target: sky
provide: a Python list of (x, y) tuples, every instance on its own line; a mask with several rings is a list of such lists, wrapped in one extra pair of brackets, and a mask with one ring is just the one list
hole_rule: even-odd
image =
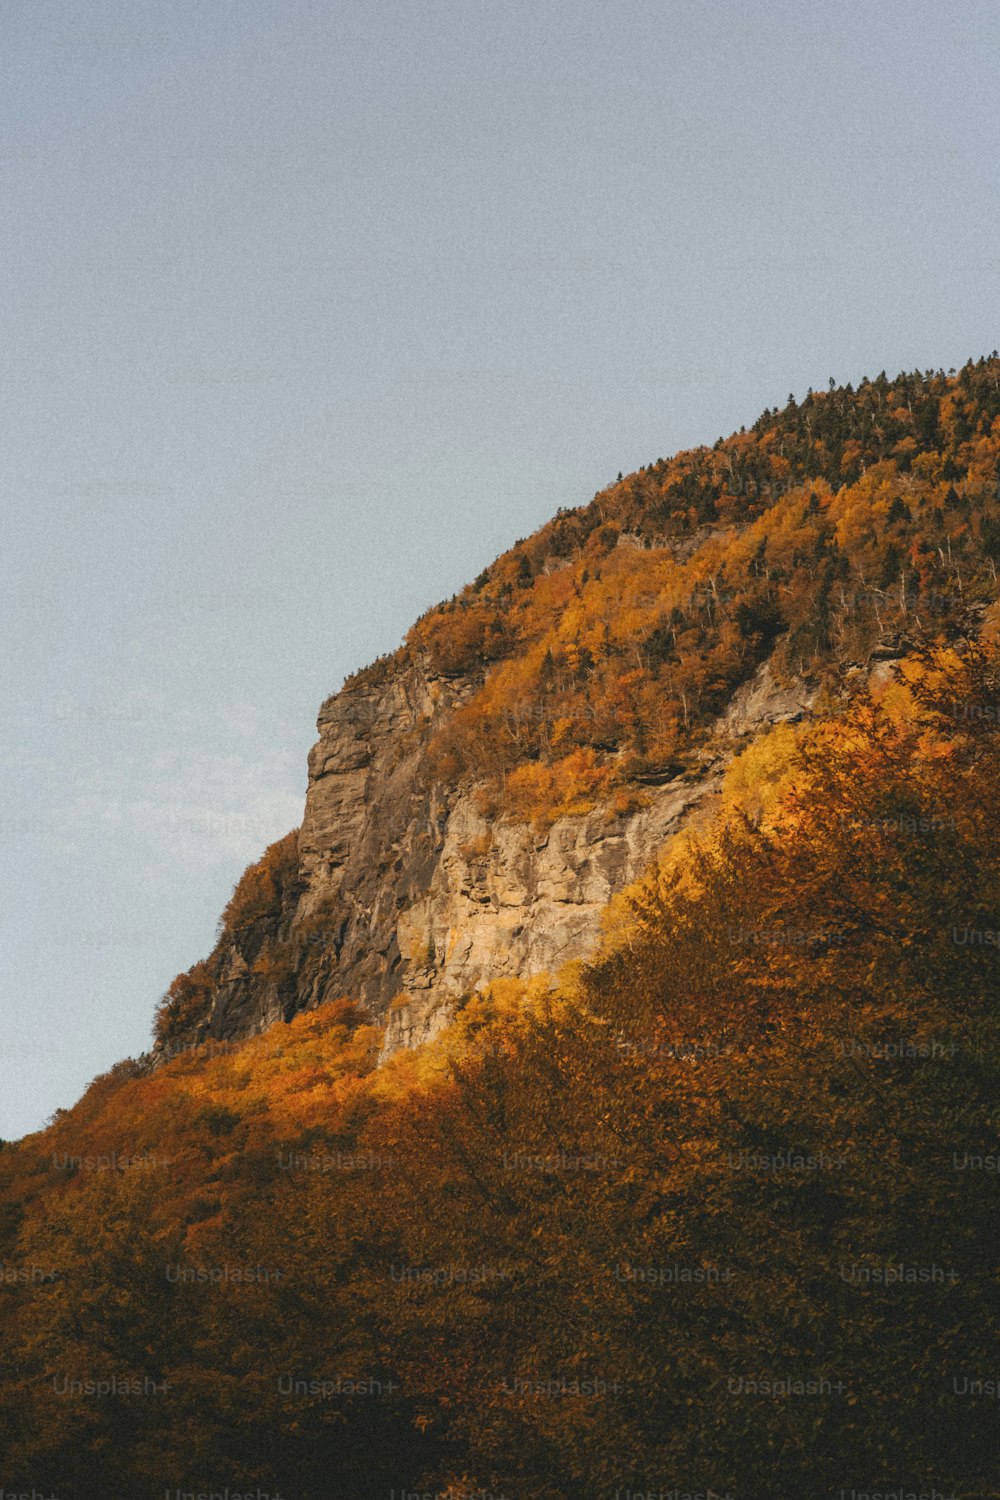
[(208, 0), (5, 0), (0, 12), (0, 666), (4, 712), (0, 717), (0, 1138), (36, 1129), (115, 1061), (148, 1048), (153, 1010), (172, 977), (211, 950), (218, 916), (244, 866), (300, 820), (316, 712), (347, 674), (398, 644), (413, 620), (562, 507), (585, 503), (618, 473), (727, 433), (808, 388), (914, 367), (946, 369), (1000, 346), (1000, 62), (993, 0), (794, 0)]

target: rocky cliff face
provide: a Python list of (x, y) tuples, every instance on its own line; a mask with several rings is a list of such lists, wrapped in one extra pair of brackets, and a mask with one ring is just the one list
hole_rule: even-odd
[[(246, 1035), (329, 999), (353, 996), (386, 1024), (389, 1048), (428, 1036), (463, 996), (503, 975), (526, 977), (588, 954), (607, 898), (651, 863), (665, 839), (709, 796), (734, 745), (769, 722), (797, 717), (808, 704), (803, 678), (821, 681), (828, 704), (874, 670), (884, 675), (911, 644), (973, 637), (995, 604), (1000, 525), (1000, 362), (968, 363), (957, 376), (919, 372), (794, 399), (728, 439), (644, 466), (516, 543), (457, 594), (417, 620), (398, 652), (350, 680), (321, 711), (303, 826), (248, 871), (228, 904), (215, 952), (173, 982), (156, 1021), (161, 1047)], [(575, 804), (593, 810), (546, 827), (488, 817), (472, 783), (483, 760), (494, 778), (506, 777), (506, 803), (547, 814)], [(615, 801), (593, 807), (593, 788), (613, 786)], [(624, 788), (617, 773), (628, 768), (643, 783)], [(452, 714), (475, 695), (469, 714)]]
[(209, 1007), (185, 1041), (240, 1038), (336, 997), (356, 997), (386, 1026), (385, 1053), (427, 1040), (443, 1026), (462, 997), (501, 976), (531, 976), (587, 955), (598, 936), (601, 913), (612, 894), (644, 872), (668, 837), (715, 788), (736, 738), (767, 723), (799, 716), (804, 706), (803, 691), (776, 686), (766, 665), (736, 694), (716, 736), (717, 753), (695, 774), (640, 789), (636, 810), (622, 816), (601, 805), (585, 816), (560, 819), (547, 829), (483, 814), (473, 790), (436, 784), (428, 766), (427, 745), (443, 718), (475, 689), (472, 680), (428, 677), (411, 664), (363, 673), (323, 705), (318, 722), (319, 738), (309, 757), (308, 793), (295, 862), (272, 906), (222, 943), (211, 961), (214, 978)]
[(385, 1050), (426, 1040), (445, 1022), (455, 999), (496, 978), (554, 972), (565, 962), (585, 956), (597, 936), (601, 913), (612, 894), (645, 870), (670, 832), (715, 782), (717, 772), (692, 781), (671, 783), (648, 793), (648, 805), (628, 816), (616, 817), (603, 807), (584, 817), (562, 818), (542, 833), (528, 825), (506, 822), (491, 825), (467, 794), (457, 797), (442, 826), (428, 885), (398, 912), (394, 942), (402, 960), (406, 999), (389, 1010)]

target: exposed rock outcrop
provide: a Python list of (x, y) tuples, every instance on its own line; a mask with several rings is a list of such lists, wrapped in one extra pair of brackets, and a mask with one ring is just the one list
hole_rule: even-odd
[(717, 732), (726, 737), (738, 737), (758, 731), (764, 726), (782, 722), (793, 722), (802, 718), (814, 699), (815, 693), (801, 682), (782, 683), (776, 679), (770, 660), (765, 660), (755, 674), (738, 688), (717, 725)]
[(343, 995), (363, 1000), (375, 1018), (387, 1020), (387, 1050), (424, 1041), (444, 1025), (456, 1001), (497, 977), (556, 972), (563, 963), (587, 955), (598, 933), (601, 913), (612, 894), (641, 873), (689, 812), (718, 783), (720, 768), (643, 790), (637, 810), (621, 816), (602, 806), (584, 816), (561, 818), (542, 832), (527, 823), (486, 817), (470, 789), (447, 789), (435, 783), (428, 771), (426, 749), (440, 718), (472, 691), (471, 682), (428, 679), (412, 668), (378, 679), (363, 675), (325, 703), (318, 720), (319, 739), (310, 756), (305, 815), (298, 842), (298, 881), (286, 891), (271, 923), (253, 924), (218, 955), (213, 1007), (199, 1027), (199, 1039), (247, 1036), (293, 1014)]
[(335, 997), (356, 997), (387, 1026), (385, 1052), (427, 1040), (442, 1029), (459, 1000), (496, 978), (552, 972), (592, 951), (608, 898), (647, 869), (667, 839), (714, 790), (740, 737), (770, 723), (801, 717), (810, 699), (803, 685), (781, 686), (766, 663), (737, 692), (717, 728), (718, 755), (698, 773), (640, 789), (635, 810), (621, 815), (602, 805), (584, 816), (561, 818), (544, 830), (509, 819), (493, 820), (481, 811), (473, 788), (446, 788), (435, 782), (428, 767), (427, 745), (443, 717), (475, 690), (471, 681), (427, 678), (414, 667), (362, 674), (324, 704), (318, 720), (319, 738), (309, 757), (309, 782), (295, 879), (286, 883), (274, 912), (241, 931), (217, 954), (212, 1012), (201, 1020), (197, 1039), (243, 1037)]
[[(665, 840), (709, 798), (727, 762), (755, 734), (806, 715), (821, 690), (825, 708), (869, 681), (887, 680), (910, 649), (923, 640), (973, 637), (995, 604), (999, 493), (996, 445), (1000, 387), (995, 361), (981, 361), (954, 378), (923, 373), (808, 396), (724, 440), (646, 466), (514, 544), (463, 590), (417, 620), (401, 649), (350, 680), (321, 710), (302, 828), (247, 871), (229, 904), (214, 953), (173, 982), (156, 1024), (162, 1045), (241, 1037), (328, 1000), (353, 997), (387, 1025), (387, 1048), (418, 1043), (443, 1025), (462, 997), (500, 977), (553, 972), (592, 949), (608, 898), (651, 864)], [(483, 812), (499, 803), (547, 816), (569, 805), (590, 810), (545, 826)], [(503, 788), (474, 786), (479, 766)], [(459, 711), (482, 688), (474, 710)]]

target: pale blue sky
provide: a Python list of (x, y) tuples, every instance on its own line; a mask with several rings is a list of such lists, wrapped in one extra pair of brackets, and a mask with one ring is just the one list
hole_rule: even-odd
[(949, 367), (998, 346), (1000, 30), (992, 1), (618, 0), (439, 0), (435, 3), (306, 0), (5, 0), (0, 12), (0, 474), (4, 511), (0, 616), (3, 642), (0, 1136), (35, 1128), (116, 1059), (146, 1047), (154, 1004), (174, 974), (210, 950), (217, 916), (244, 864), (299, 820), (317, 707), (347, 673), (398, 642), (411, 620), (564, 505), (581, 504), (618, 472), (733, 429), (807, 386), (919, 365)]

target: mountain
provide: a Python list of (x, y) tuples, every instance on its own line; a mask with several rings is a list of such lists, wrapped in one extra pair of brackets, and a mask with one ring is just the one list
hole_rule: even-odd
[(460, 595), (421, 618), (400, 650), (354, 676), (321, 709), (302, 826), (246, 873), (226, 911), (216, 952), (175, 981), (158, 1018), (158, 1051), (246, 1036), (333, 998), (352, 996), (388, 1027), (386, 1048), (431, 1037), (468, 995), (501, 977), (528, 977), (590, 953), (609, 897), (644, 871), (664, 841), (718, 785), (721, 769), (748, 733), (803, 715), (818, 696), (842, 698), (853, 676), (926, 636), (968, 633), (994, 595), (1000, 528), (994, 424), (1000, 414), (999, 363), (990, 358), (953, 376), (919, 373), (806, 396), (760, 418), (750, 431), (649, 466), (554, 520), (494, 562)]
[(562, 1500), (727, 1494), (737, 1500), (882, 1494), (995, 1496), (997, 1098), (1000, 1093), (1000, 608), (1000, 357), (808, 395), (727, 440), (647, 466), (517, 545), (322, 706), (304, 822), (245, 872), (225, 910), (214, 952), (173, 981), (159, 1009), (153, 1053), (116, 1065), (44, 1130), (0, 1150), (0, 1441), (3, 1490), (81, 1500), (192, 1495)]

